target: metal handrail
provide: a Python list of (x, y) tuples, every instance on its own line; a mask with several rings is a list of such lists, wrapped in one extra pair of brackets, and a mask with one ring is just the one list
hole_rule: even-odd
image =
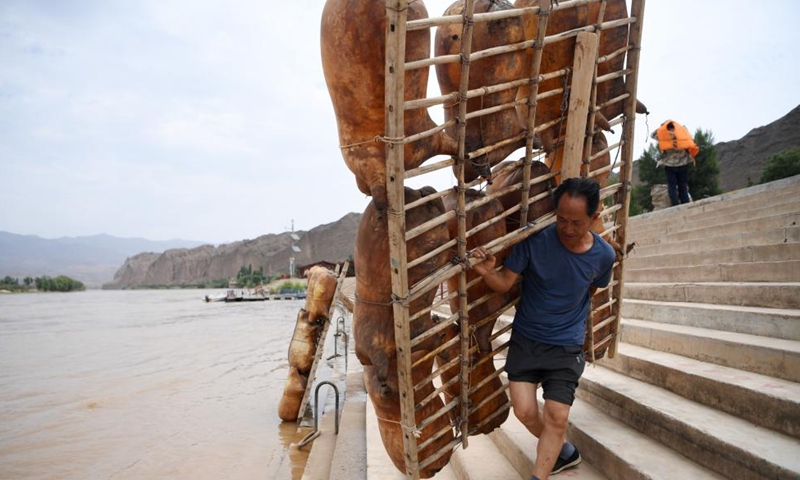
[(307, 445), (317, 438), (321, 433), (318, 427), (318, 409), (319, 401), (318, 396), (320, 387), (326, 384), (331, 386), (335, 392), (335, 434), (338, 435), (339, 427), (339, 394), (338, 387), (333, 383), (329, 381), (322, 381), (317, 386), (315, 390), (314, 424), (314, 430), (307, 435), (297, 444), (297, 448), (301, 448)]
[[(337, 320), (337, 330), (334, 336), (335, 340), (340, 337), (344, 337), (344, 350), (346, 354), (348, 348), (349, 338), (346, 332), (345, 322), (345, 318), (341, 315)], [(329, 360), (344, 355), (339, 353), (338, 352), (338, 341), (334, 340), (334, 354), (326, 359)]]

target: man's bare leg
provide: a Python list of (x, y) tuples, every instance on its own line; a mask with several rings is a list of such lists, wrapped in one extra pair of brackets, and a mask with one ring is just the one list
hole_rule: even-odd
[(515, 415), (520, 421), (532, 434), (538, 438), (540, 437), (544, 426), (542, 416), (539, 410), (538, 402), (536, 395), (538, 384), (510, 381), (509, 384), (509, 390), (512, 407)]
[(568, 417), (571, 406), (552, 400), (546, 399), (544, 403), (543, 428), (540, 435), (537, 450), (537, 457), (534, 466), (534, 474), (538, 479), (543, 480), (547, 479), (554, 466), (564, 444)]

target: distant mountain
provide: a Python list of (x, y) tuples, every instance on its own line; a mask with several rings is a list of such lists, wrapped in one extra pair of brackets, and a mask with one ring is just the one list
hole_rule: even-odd
[(146, 251), (159, 253), (172, 248), (196, 247), (203, 242), (184, 240), (153, 241), (140, 238), (121, 238), (103, 234), (99, 235), (79, 237), (64, 237), (53, 239), (47, 239), (32, 235), (22, 235), (0, 231), (0, 277), (10, 276), (16, 278), (65, 275), (80, 281), (89, 286), (99, 286), (111, 280), (119, 267), (129, 257)]
[(97, 234), (99, 235), (76, 237), (62, 237), (54, 240), (64, 244), (77, 244), (124, 253), (128, 256), (134, 255), (143, 252), (154, 252), (158, 253), (175, 248), (191, 248), (205, 244), (206, 242), (188, 240), (176, 239), (161, 241), (148, 240), (140, 237), (128, 238), (124, 238), (116, 237), (105, 234)]
[(160, 254), (144, 253), (129, 258), (116, 273), (113, 281), (103, 286), (110, 289), (137, 286), (172, 285), (192, 285), (212, 280), (227, 279), (236, 276), (242, 266), (249, 266), (255, 269), (262, 268), (267, 275), (276, 275), (288, 273), (293, 244), (299, 248), (300, 252), (294, 252), (295, 264), (300, 266), (323, 261), (334, 263), (346, 260), (353, 256), (355, 240), (360, 214), (351, 213), (332, 223), (318, 226), (311, 230), (294, 232), (300, 239), (294, 242), (289, 232), (264, 235), (251, 240), (240, 241), (217, 246), (205, 245), (193, 248), (168, 250)]
[(721, 171), (720, 186), (724, 192), (739, 189), (759, 182), (763, 168), (771, 156), (792, 148), (800, 148), (800, 105), (783, 117), (767, 125), (756, 128), (752, 130), (739, 140), (717, 143), (716, 147)]

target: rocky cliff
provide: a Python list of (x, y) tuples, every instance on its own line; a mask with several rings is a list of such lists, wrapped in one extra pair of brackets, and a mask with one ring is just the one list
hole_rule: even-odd
[(783, 117), (765, 126), (755, 128), (739, 140), (723, 142), (716, 144), (721, 173), (720, 178), (720, 186), (724, 192), (743, 188), (759, 182), (763, 168), (770, 157), (791, 148), (800, 148), (800, 105)]
[[(252, 266), (253, 270), (262, 267), (267, 275), (275, 275), (288, 273), (293, 241), (289, 232), (264, 235), (252, 240), (246, 240), (218, 246), (206, 245), (189, 249), (170, 249), (161, 254), (144, 253), (128, 258), (115, 275), (113, 281), (103, 288), (123, 288), (146, 285), (185, 285), (198, 284), (207, 281), (235, 277), (242, 266)], [(301, 251), (294, 254), (296, 266), (300, 266), (321, 261), (338, 262), (351, 258), (360, 214), (351, 213), (335, 222), (319, 226), (307, 232), (302, 231), (294, 232), (300, 239), (296, 243)]]

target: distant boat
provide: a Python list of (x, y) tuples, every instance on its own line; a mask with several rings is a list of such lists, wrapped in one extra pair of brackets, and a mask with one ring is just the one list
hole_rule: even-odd
[(239, 302), (262, 301), (268, 300), (268, 298), (263, 291), (259, 289), (254, 292), (240, 290), (238, 294), (233, 290), (228, 290), (226, 296), (224, 300), (226, 302)]
[(216, 302), (225, 301), (227, 296), (227, 294), (221, 293), (222, 294), (212, 295), (205, 295), (202, 299), (206, 302)]
[(206, 295), (202, 298), (206, 302), (224, 302), (228, 303), (235, 302), (246, 302), (276, 300), (290, 300), (305, 299), (307, 294), (305, 289), (297, 290), (290, 290), (286, 289), (274, 294), (269, 294), (260, 288), (253, 291), (236, 290), (230, 289), (224, 294), (210, 295)]
[(230, 288), (225, 294), (207, 295), (203, 298), (205, 302), (236, 302), (259, 301), (269, 300), (260, 289), (255, 292), (246, 292), (242, 290), (237, 291)]

